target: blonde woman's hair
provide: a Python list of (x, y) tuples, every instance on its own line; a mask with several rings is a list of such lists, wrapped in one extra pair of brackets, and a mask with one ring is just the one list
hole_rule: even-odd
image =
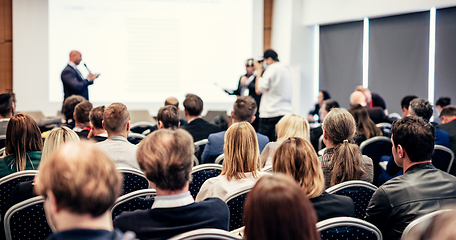
[(307, 141), (301, 138), (295, 137), (284, 140), (276, 151), (273, 160), (273, 172), (279, 172), (284, 173), (293, 177), (303, 189), (309, 199), (320, 196), (324, 190), (325, 184), (323, 173), (319, 159), (312, 145)]
[(281, 118), (281, 119), (276, 125), (277, 142), (280, 142), (291, 137), (299, 137), (304, 139), (310, 142), (310, 129), (308, 121), (304, 118), (298, 115), (294, 114), (288, 114)]
[(230, 127), (226, 132), (224, 139), (225, 143), (224, 148), (224, 154), (225, 158), (223, 162), (223, 168), (221, 174), (226, 176), (229, 181), (233, 178), (238, 179), (246, 178), (245, 173), (252, 172), (254, 178), (257, 178), (257, 171), (260, 171), (259, 150), (258, 142), (256, 132), (249, 122), (240, 122), (232, 125)]
[(73, 131), (67, 127), (63, 126), (60, 126), (62, 127), (52, 129), (49, 134), (46, 138), (44, 142), (44, 145), (42, 153), (42, 159), (45, 160), (50, 154), (53, 151), (65, 143), (70, 142), (79, 142), (80, 140), (77, 134)]
[(325, 118), (322, 127), (328, 138), (335, 146), (331, 161), (333, 168), (331, 172), (331, 177), (330, 186), (332, 186), (342, 182), (353, 180), (359, 180), (364, 173), (362, 159), (362, 155), (359, 147), (355, 144), (349, 143), (351, 142), (356, 131), (356, 123), (352, 115), (348, 111), (337, 108), (333, 108)]

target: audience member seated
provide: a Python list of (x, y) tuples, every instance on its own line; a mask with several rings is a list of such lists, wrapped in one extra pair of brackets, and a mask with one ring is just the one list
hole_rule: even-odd
[(122, 175), (116, 171), (115, 166), (105, 153), (89, 143), (73, 143), (66, 144), (53, 152), (39, 168), (35, 187), (37, 194), (45, 197), (44, 208), (48, 224), (57, 231), (47, 239), (51, 240), (64, 239), (68, 240), (85, 239), (110, 239), (114, 240), (127, 239), (134, 239), (135, 236), (127, 237), (113, 227), (110, 209), (121, 192), (122, 186)]
[(433, 125), (419, 117), (415, 116), (409, 116), (394, 122), (392, 126), (392, 135), (391, 139), (393, 146), (392, 148), (394, 159), (398, 166), (404, 168), (404, 174), (394, 178), (381, 185), (372, 197), (367, 209), (367, 220), (379, 228), (384, 238), (393, 240), (400, 239), (402, 233), (408, 224), (418, 217), (439, 209), (443, 206), (456, 203), (456, 177), (437, 169), (432, 165), (431, 160), (434, 149), (434, 129)]
[(284, 173), (294, 178), (298, 183), (306, 194), (306, 197), (312, 202), (319, 221), (334, 217), (340, 217), (344, 216), (351, 217), (355, 217), (355, 206), (353, 200), (349, 197), (332, 194), (329, 194), (324, 191), (325, 183), (321, 166), (317, 156), (313, 148), (309, 142), (301, 138), (295, 137), (287, 139), (280, 145), (275, 153), (273, 161), (273, 172), (279, 172)]
[(245, 224), (244, 239), (249, 240), (274, 240), (278, 239), (285, 240), (305, 239), (310, 240), (320, 240), (320, 236), (316, 228), (317, 217), (313, 208), (306, 195), (291, 177), (281, 174), (276, 174), (264, 177), (257, 182), (247, 197), (244, 212), (244, 220)]
[[(310, 122), (321, 122), (321, 116), (322, 118), (321, 111), (321, 110), (323, 106), (323, 102), (326, 100), (331, 98), (328, 92), (323, 90), (320, 90), (318, 96), (318, 100), (316, 104), (315, 105), (315, 109), (308, 114), (307, 120)], [(317, 118), (314, 117), (317, 115)]]
[(354, 139), (355, 143), (359, 146), (364, 141), (370, 138), (377, 136), (383, 136), (383, 133), (380, 128), (377, 127), (374, 122), (370, 119), (368, 114), (366, 110), (362, 105), (357, 104), (350, 106), (350, 107), (348, 111), (351, 113), (354, 118), (357, 125), (357, 128), (356, 133)]
[(151, 209), (122, 213), (114, 219), (114, 226), (122, 231), (131, 231), (135, 232), (139, 239), (167, 239), (178, 234), (202, 228), (214, 228), (228, 230), (229, 224), (229, 210), (227, 205), (219, 199), (215, 198), (210, 198), (196, 204), (189, 191), (189, 183), (191, 179), (191, 172), (193, 164), (192, 159), (194, 152), (194, 148), (192, 138), (186, 131), (180, 129), (176, 130), (161, 129), (153, 132), (144, 139), (139, 146), (137, 154), (140, 167), (152, 185), (156, 190), (157, 195)]
[(65, 118), (65, 122), (63, 125), (68, 127), (68, 128), (72, 129), (75, 127), (74, 116), (74, 110), (76, 105), (85, 100), (87, 100), (85, 98), (79, 95), (71, 95), (70, 97), (66, 98), (62, 106), (62, 114), (63, 112)]
[(103, 116), (105, 108), (105, 106), (101, 106), (94, 108), (90, 111), (89, 115), (90, 125), (90, 131), (87, 137), (88, 138), (97, 142), (101, 142), (107, 139), (107, 132), (103, 127)]
[(443, 108), (451, 104), (451, 99), (448, 97), (443, 97), (439, 98), (435, 103), (435, 106), (438, 114), (440, 114)]
[(185, 99), (183, 103), (184, 107), (184, 113), (187, 119), (187, 124), (180, 127), (187, 131), (192, 135), (194, 142), (196, 142), (208, 138), (209, 134), (219, 132), (222, 130), (218, 125), (212, 124), (206, 121), (202, 118), (201, 114), (203, 110), (203, 103), (202, 99), (198, 96), (194, 94), (187, 94)]
[[(179, 106), (179, 102), (177, 98), (173, 97), (170, 97), (166, 99), (164, 104), (165, 108), (167, 106), (175, 106), (177, 108), (178, 116), (179, 117), (180, 110)], [(183, 126), (187, 124), (187, 121), (183, 119), (179, 119), (179, 122), (180, 126)], [(150, 132), (152, 132), (159, 129), (158, 124), (149, 128), (150, 130)]]
[[(60, 126), (62, 127), (52, 129), (48, 136), (45, 140), (41, 159), (42, 159), (41, 163), (45, 161), (51, 154), (55, 150), (61, 146), (65, 143), (72, 142), (79, 142), (80, 140), (78, 136), (75, 132), (64, 126)], [(4, 212), (12, 206), (20, 202), (25, 200), (36, 196), (33, 186), (33, 181), (20, 182), (15, 189), (11, 193), (5, 205), (5, 210)]]
[(356, 129), (356, 124), (354, 118), (348, 111), (337, 108), (333, 108), (325, 118), (323, 124), (323, 139), (327, 148), (319, 159), (320, 159), (324, 175), (326, 188), (333, 186), (342, 182), (353, 180), (361, 180), (373, 183), (373, 164), (372, 159), (364, 155), (362, 155), (358, 146), (349, 142), (353, 139)]
[[(433, 114), (433, 110), (432, 106), (427, 99), (416, 98), (409, 102), (409, 107), (407, 112), (408, 116), (417, 116), (421, 118), (428, 123)], [(450, 137), (448, 133), (439, 129), (435, 128), (435, 145), (441, 145), (446, 147), (450, 147)], [(396, 164), (394, 160), (394, 156), (391, 156), (388, 161), (386, 173), (392, 176), (399, 174), (397, 173), (402, 174), (402, 169)], [(385, 180), (389, 179), (387, 175)]]
[(268, 143), (264, 149), (264, 150), (260, 156), (261, 167), (265, 167), (272, 166), (272, 161), (276, 150), (283, 141), (291, 137), (299, 137), (304, 139), (310, 142), (310, 132), (309, 125), (306, 119), (298, 115), (292, 114), (288, 114), (283, 117), (276, 125), (277, 141)]
[(113, 103), (106, 108), (103, 113), (103, 128), (108, 132), (108, 139), (104, 141), (97, 143), (98, 147), (106, 152), (108, 155), (114, 162), (117, 168), (133, 168), (139, 170), (139, 166), (136, 157), (137, 146), (128, 142), (127, 137), (130, 130), (130, 116), (126, 106), (121, 103)]
[(80, 138), (82, 140), (87, 140), (90, 131), (90, 127), (89, 114), (91, 110), (93, 107), (92, 103), (86, 100), (83, 101), (75, 106), (74, 114), (75, 126), (73, 129)]
[(368, 88), (365, 88), (361, 85), (360, 85), (356, 87), (355, 91), (361, 91), (366, 97), (367, 108), (368, 107), (381, 107), (383, 110), (385, 115), (388, 116), (388, 111), (386, 106), (386, 102), (384, 100), (380, 95), (376, 93), (372, 93)]
[(401, 101), (401, 105), (402, 117), (409, 116), (408, 111), (410, 104), (410, 103), (413, 99), (418, 98), (417, 96), (413, 95), (406, 95)]
[(40, 163), (43, 145), (41, 133), (37, 124), (31, 117), (25, 114), (17, 114), (9, 120), (6, 133), (6, 139), (5, 154), (6, 156), (0, 159), (0, 178), (15, 172), (27, 170), (36, 170)]
[[(310, 140), (316, 152), (317, 152), (321, 149), (317, 149), (319, 148), (319, 141), (320, 137), (323, 133), (322, 129), (321, 124), (320, 125), (316, 127), (310, 128)], [(323, 102), (321, 110), (322, 114), (321, 115), (321, 122), (323, 122), (326, 116), (332, 108), (338, 108), (340, 107), (337, 101), (330, 99), (328, 99)]]
[(380, 107), (371, 107), (367, 105), (367, 99), (363, 92), (359, 91), (354, 91), (350, 96), (350, 105), (354, 105), (358, 104), (364, 107), (366, 107), (367, 113), (368, 111), (369, 116), (375, 124), (383, 122), (390, 122), (390, 121), (386, 116), (382, 108)]
[(172, 105), (167, 105), (167, 106), (160, 108), (157, 115), (157, 119), (158, 123), (157, 125), (158, 129), (169, 129), (173, 130), (178, 128), (180, 125), (179, 115), (178, 108)]
[(225, 158), (223, 162), (222, 172), (219, 176), (206, 180), (203, 184), (196, 198), (197, 203), (207, 198), (216, 197), (223, 199), (230, 193), (241, 188), (255, 183), (259, 178), (265, 174), (260, 170), (259, 153), (258, 143), (256, 133), (250, 123), (244, 121), (231, 125), (227, 132), (226, 131), (224, 142), (225, 142), (224, 151)]
[(14, 115), (15, 107), (13, 100), (14, 99), (10, 93), (2, 93), (4, 94), (0, 94), (0, 135), (6, 135), (6, 131), (8, 122), (10, 118)]
[[(256, 120), (255, 114), (257, 110), (257, 106), (254, 98), (250, 96), (242, 96), (237, 98), (237, 99), (233, 106), (233, 110), (231, 113), (231, 118), (233, 123), (242, 122), (247, 122), (252, 123)], [(202, 154), (202, 163), (213, 163), (218, 156), (223, 153), (224, 138), (226, 131), (222, 131), (222, 132), (210, 134), (208, 138), (208, 142), (205, 146), (204, 150)], [(260, 133), (256, 133), (259, 145), (260, 154), (266, 145), (269, 141), (268, 137)]]
[(450, 137), (450, 148), (456, 155), (456, 107), (452, 106), (448, 106), (444, 108), (443, 108), (439, 116), (439, 117), (441, 124), (436, 127), (440, 130), (442, 130), (448, 133)]

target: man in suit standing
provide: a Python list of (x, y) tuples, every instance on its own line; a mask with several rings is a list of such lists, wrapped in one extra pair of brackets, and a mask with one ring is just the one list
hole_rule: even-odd
[(68, 97), (72, 95), (79, 95), (83, 96), (87, 100), (89, 100), (88, 86), (93, 84), (95, 79), (99, 76), (89, 72), (87, 79), (83, 77), (81, 73), (77, 68), (82, 59), (82, 56), (80, 52), (74, 50), (70, 52), (70, 59), (68, 64), (62, 72), (61, 75), (61, 79), (63, 84), (64, 92), (64, 101)]
[[(257, 108), (256, 102), (254, 98), (250, 96), (241, 96), (235, 101), (231, 114), (231, 118), (234, 123), (245, 121), (251, 123), (253, 123), (255, 119), (255, 115)], [(204, 150), (202, 154), (202, 163), (213, 163), (218, 156), (223, 153), (224, 142), (224, 138), (226, 131), (210, 134), (208, 138), (208, 142), (205, 146)], [(264, 148), (269, 141), (268, 137), (260, 133), (256, 133), (257, 135), (260, 152), (261, 153)]]
[(187, 94), (185, 99), (183, 103), (184, 107), (184, 113), (187, 119), (188, 123), (180, 128), (184, 129), (192, 135), (194, 142), (196, 142), (208, 138), (209, 134), (219, 132), (222, 130), (218, 125), (212, 124), (206, 121), (202, 118), (201, 114), (203, 110), (203, 103), (202, 99), (198, 96), (194, 94)]

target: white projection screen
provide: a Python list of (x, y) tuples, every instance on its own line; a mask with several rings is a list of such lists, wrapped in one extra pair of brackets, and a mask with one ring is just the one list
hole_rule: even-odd
[[(182, 101), (186, 93), (195, 93), (205, 101), (205, 109), (230, 106), (236, 98), (224, 93), (221, 88), (236, 88), (239, 77), (245, 72), (244, 63), (247, 58), (262, 55), (262, 1), (254, 0), (72, 0), (38, 0), (39, 3), (47, 5), (47, 13), (30, 10), (37, 2), (28, 0), (33, 6), (23, 4), (21, 0), (14, 0), (12, 9), (16, 13), (13, 29), (26, 34), (24, 29), (30, 29), (30, 21), (18, 19), (23, 15), (35, 14), (47, 17), (46, 26), (40, 26), (42, 34), (47, 34), (47, 54), (35, 67), (47, 68), (47, 79), (39, 85), (46, 88), (43, 103), (49, 103), (53, 108), (60, 107), (63, 100), (63, 89), (60, 77), (61, 72), (68, 62), (70, 50), (79, 50), (82, 54), (82, 61), (78, 68), (84, 76), (89, 73), (82, 63), (86, 63), (91, 72), (102, 74), (89, 89), (89, 99), (95, 106), (99, 103), (123, 102), (131, 109), (149, 108), (150, 113), (155, 114), (168, 96), (175, 96)], [(24, 66), (19, 60), (31, 53), (16, 47), (13, 51), (15, 65)], [(36, 104), (30, 104), (30, 107), (22, 106), (26, 110), (41, 110), (48, 113), (54, 113), (58, 109), (37, 109)], [(15, 79), (15, 91), (21, 93), (23, 86), (17, 86), (18, 81), (22, 85), (23, 79)], [(37, 49), (41, 54), (45, 50)], [(22, 73), (18, 77), (27, 77)], [(15, 68), (15, 73), (20, 70)]]

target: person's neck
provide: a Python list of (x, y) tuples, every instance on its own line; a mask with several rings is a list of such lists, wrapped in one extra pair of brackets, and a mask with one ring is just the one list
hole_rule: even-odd
[(451, 118), (445, 123), (453, 122), (452, 121), (456, 120), (456, 116)]
[(74, 229), (83, 229), (102, 230), (113, 231), (112, 218), (110, 211), (107, 211), (100, 216), (94, 218), (90, 213), (80, 214), (71, 212), (67, 210), (61, 209), (56, 221), (57, 225), (55, 226), (58, 232)]
[(188, 192), (189, 190), (189, 185), (187, 184), (184, 188), (177, 190), (166, 190), (155, 187), (156, 191), (156, 195), (159, 196), (165, 196), (176, 195)]
[(432, 161), (433, 160), (428, 160), (417, 162), (413, 162), (408, 159), (406, 160), (404, 160), (403, 169), (404, 174), (409, 168), (415, 165), (421, 164), (424, 163), (431, 163)]
[(203, 118), (202, 117), (201, 115), (197, 116), (189, 116), (189, 115), (185, 118), (187, 118), (187, 122), (189, 123), (194, 120), (199, 118)]
[(325, 145), (327, 149), (335, 148), (336, 146), (337, 145), (332, 142), (328, 140), (326, 142), (325, 140)]
[(75, 121), (75, 127), (88, 127), (91, 125), (88, 123), (81, 123), (77, 121)]
[(91, 131), (92, 129), (93, 136), (97, 136), (101, 134), (107, 134), (106, 130), (102, 129), (100, 129), (92, 128)]
[(108, 131), (107, 134), (108, 134), (108, 138), (114, 136), (121, 136), (125, 138), (129, 137), (128, 136), (128, 132), (118, 133), (113, 133)]

